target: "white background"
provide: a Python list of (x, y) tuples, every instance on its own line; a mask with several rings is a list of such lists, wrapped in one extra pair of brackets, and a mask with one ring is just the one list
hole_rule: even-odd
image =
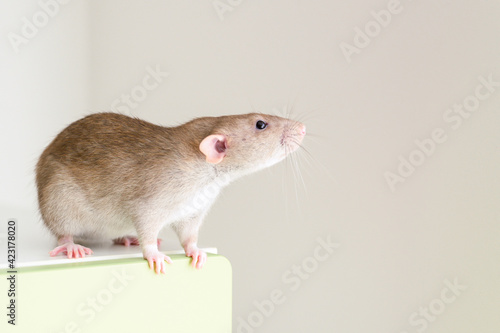
[[(500, 249), (499, 172), (500, 162), (500, 86), (456, 129), (442, 118), (449, 108), (475, 94), (481, 76), (500, 83), (500, 3), (496, 1), (459, 1), (401, 0), (398, 11), (380, 31), (372, 30), (369, 44), (347, 59), (341, 49), (342, 42), (353, 45), (357, 29), (380, 27), (371, 13), (386, 9), (392, 1), (230, 1), (232, 10), (219, 14), (211, 1), (72, 1), (59, 7), (59, 11), (15, 52), (8, 33), (22, 34), (23, 17), (30, 19), (42, 9), (37, 1), (5, 1), (0, 4), (0, 138), (0, 221), (15, 217), (20, 221), (20, 241), (28, 242), (36, 237), (49, 238), (38, 217), (33, 168), (40, 153), (61, 129), (86, 114), (109, 110), (114, 100), (140, 86), (150, 66), (170, 74), (129, 113), (154, 123), (176, 125), (198, 116), (246, 113), (254, 110), (278, 114), (293, 105), (292, 117), (305, 120), (310, 135), (303, 142), (310, 155), (303, 152), (296, 155), (305, 185), (293, 174), (290, 161), (238, 181), (225, 190), (206, 219), (200, 238), (201, 246), (215, 246), (232, 261), (234, 278), (234, 332), (248, 332), (238, 325), (244, 320), (254, 332), (498, 332), (500, 328)], [(427, 139), (440, 127), (447, 138), (404, 180), (391, 189), (383, 174), (397, 171), (401, 159), (419, 155), (415, 141)], [(313, 262), (318, 238), (328, 238), (341, 245), (325, 260), (312, 267), (297, 290), (291, 290), (290, 268)], [(267, 304), (274, 289), (282, 290), (285, 300), (264, 316), (254, 302)], [(440, 300), (448, 281), (468, 287), (448, 303)], [(413, 314), (430, 306), (432, 320)], [(175, 237), (166, 230), (164, 238)]]

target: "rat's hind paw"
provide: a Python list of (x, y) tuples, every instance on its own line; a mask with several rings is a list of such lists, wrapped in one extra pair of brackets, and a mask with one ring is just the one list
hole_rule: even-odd
[(49, 252), (50, 256), (55, 256), (62, 252), (64, 254), (66, 254), (69, 259), (74, 258), (83, 258), (86, 256), (84, 255), (89, 255), (94, 254), (92, 250), (88, 248), (78, 244), (74, 244), (73, 242), (69, 242), (55, 248), (55, 249)]
[[(139, 240), (137, 237), (131, 236), (126, 236), (114, 239), (113, 238), (113, 243), (119, 245), (123, 245), (127, 247), (132, 246), (130, 245), (134, 246), (141, 245), (139, 244)], [(157, 244), (159, 248), (162, 241), (162, 239), (157, 239)]]
[(138, 245), (139, 245), (139, 241), (137, 237), (129, 236), (126, 236), (114, 239), (113, 240), (114, 244), (121, 245), (128, 247), (131, 245), (135, 246)]

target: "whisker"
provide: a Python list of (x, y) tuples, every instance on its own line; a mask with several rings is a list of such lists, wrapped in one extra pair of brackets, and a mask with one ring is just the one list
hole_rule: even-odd
[[(286, 178), (288, 174), (288, 159), (285, 159), (285, 174), (284, 172), (283, 177), (285, 196), (285, 206), (287, 219), (288, 219), (290, 210), (289, 211), (288, 200), (289, 202), (288, 195), (288, 183)], [(285, 154), (287, 155), (289, 154), (289, 150), (287, 145), (285, 145)]]
[(292, 158), (290, 159), (292, 171), (294, 179), (294, 186), (296, 202), (298, 208), (300, 209), (300, 201), (298, 195), (297, 180), (297, 176), (293, 161), (294, 161), (294, 157), (295, 156), (291, 155)]
[(321, 118), (317, 116), (319, 116), (323, 114), (319, 113), (320, 108), (318, 108), (313, 110), (305, 112), (304, 112), (297, 117), (296, 116), (296, 120), (304, 123), (312, 119)]
[(321, 135), (316, 134), (308, 132), (307, 135), (307, 137), (316, 138), (322, 139), (326, 139), (326, 137)]
[(295, 168), (297, 172), (299, 180), (300, 180), (306, 194), (307, 196), (307, 188), (298, 163), (298, 159), (296, 156), (292, 161), (294, 162)]
[(302, 170), (310, 177), (311, 177), (315, 174), (309, 170), (309, 166), (312, 170), (314, 167), (306, 156), (304, 156), (302, 150), (300, 150), (297, 152), (301, 158), (299, 159), (297, 159), (301, 167), (301, 171)]
[[(290, 120), (293, 113), (296, 101), (298, 96), (298, 91), (297, 93), (290, 104), (290, 101), (287, 103), (287, 115), (286, 117)], [(288, 107), (290, 105), (290, 107), (289, 109)]]
[(321, 171), (325, 173), (330, 179), (337, 183), (337, 180), (332, 176), (327, 168), (309, 152), (307, 148), (306, 149), (303, 145), (299, 145), (299, 148), (307, 154), (305, 155), (303, 155), (311, 159), (311, 161), (318, 165), (320, 167)]
[[(305, 162), (312, 168), (314, 168), (314, 166), (309, 159), (309, 156), (305, 155), (303, 155), (304, 159)], [(299, 150), (300, 153), (302, 153), (302, 150)]]

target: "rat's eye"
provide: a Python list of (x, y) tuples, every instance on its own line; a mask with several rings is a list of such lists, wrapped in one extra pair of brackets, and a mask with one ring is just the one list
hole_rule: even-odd
[(259, 120), (258, 122), (257, 120), (256, 127), (257, 129), (262, 130), (266, 128), (268, 124), (265, 122), (261, 120)]

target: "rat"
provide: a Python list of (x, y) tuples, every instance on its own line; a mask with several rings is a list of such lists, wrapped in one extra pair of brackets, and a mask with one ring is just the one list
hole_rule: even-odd
[(59, 245), (49, 253), (52, 257), (62, 252), (69, 258), (82, 258), (93, 253), (91, 249), (75, 243), (74, 237), (99, 240), (112, 239), (116, 244), (139, 245), (150, 268), (157, 273), (165, 273), (166, 262), (172, 263), (170, 258), (158, 250), (158, 234), (163, 227), (171, 226), (177, 235), (186, 255), (192, 258), (192, 266), (199, 269), (205, 264), (208, 255), (197, 247), (199, 228), (221, 189), (237, 178), (274, 165), (299, 148), (306, 133), (305, 125), (297, 121), (271, 115), (255, 113), (214, 117), (200, 117), (176, 127), (164, 127), (136, 118), (117, 113), (104, 112), (89, 115), (72, 123), (56, 136), (43, 152), (36, 166), (36, 180), (39, 207), (43, 222), (57, 239)]

